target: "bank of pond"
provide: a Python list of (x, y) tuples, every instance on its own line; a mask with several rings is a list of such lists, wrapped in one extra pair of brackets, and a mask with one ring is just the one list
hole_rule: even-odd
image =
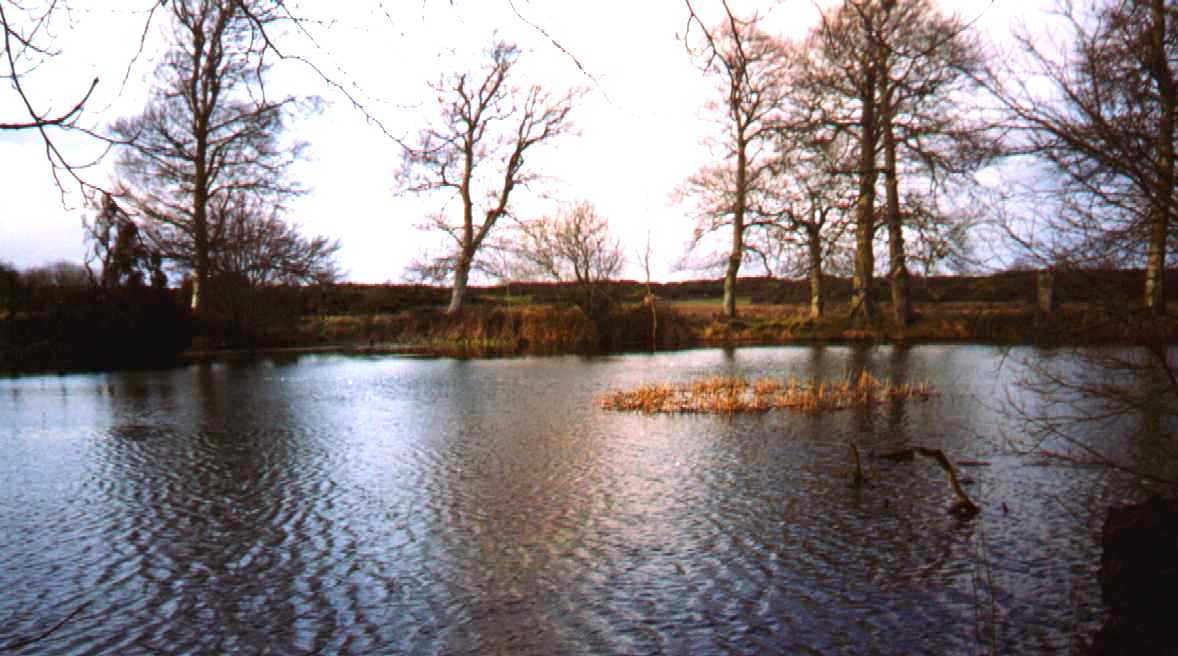
[[(328, 349), (357, 352), (413, 352), (462, 357), (544, 354), (590, 354), (672, 350), (703, 346), (767, 345), (822, 343), (974, 343), (1068, 345), (1101, 344), (1163, 344), (1178, 341), (1178, 319), (1149, 317), (1133, 310), (1137, 271), (1057, 275), (1057, 289), (1048, 312), (1036, 297), (1036, 272), (1016, 272), (985, 277), (917, 278), (914, 285), (912, 321), (901, 327), (892, 319), (883, 280), (876, 291), (878, 312), (870, 323), (851, 319), (848, 281), (831, 278), (830, 298), (821, 317), (813, 318), (802, 283), (762, 278), (742, 279), (735, 319), (721, 316), (717, 281), (657, 284), (604, 283), (592, 306), (576, 302), (575, 290), (566, 285), (532, 283), (472, 289), (470, 303), (458, 314), (445, 313), (446, 288), (417, 285), (334, 285), (329, 287), (238, 289), (223, 292), (205, 313), (195, 318), (186, 306), (185, 289), (37, 289), (0, 299), (0, 369), (10, 371), (93, 370), (166, 366), (227, 350)], [(1178, 296), (1178, 278), (1170, 288)]]

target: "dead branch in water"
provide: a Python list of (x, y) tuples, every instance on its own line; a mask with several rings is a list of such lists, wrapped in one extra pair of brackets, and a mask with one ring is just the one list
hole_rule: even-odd
[(907, 449), (881, 454), (878, 458), (895, 461), (909, 461), (914, 459), (915, 455), (920, 455), (935, 460), (946, 473), (950, 484), (958, 500), (949, 509), (950, 513), (961, 518), (969, 518), (978, 514), (981, 510), (969, 497), (961, 486), (955, 469), (942, 450), (924, 447), (916, 446)]
[(40, 634), (36, 636), (25, 638), (18, 638), (11, 642), (5, 645), (0, 645), (0, 653), (15, 651), (36, 643), (47, 638), (66, 624), (88, 606), (90, 602), (86, 601), (57, 623)]
[(852, 487), (857, 488), (863, 487), (865, 483), (865, 479), (862, 471), (859, 451), (857, 447), (853, 442), (849, 444), (853, 456), (855, 467), (852, 480)]

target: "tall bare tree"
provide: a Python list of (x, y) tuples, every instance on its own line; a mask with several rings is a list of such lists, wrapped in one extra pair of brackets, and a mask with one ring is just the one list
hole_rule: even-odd
[(432, 216), (423, 228), (443, 233), (453, 240), (453, 250), (442, 257), (415, 265), (419, 271), (439, 279), (451, 277), (453, 286), (447, 313), (462, 311), (469, 277), (481, 249), (502, 218), (509, 216), (512, 192), (534, 180), (537, 175), (524, 165), (526, 152), (567, 132), (571, 128), (570, 113), (577, 91), (555, 94), (535, 84), (524, 88), (514, 86), (510, 75), (520, 53), (516, 46), (500, 41), (488, 51), (488, 62), (480, 71), (444, 76), (432, 85), (441, 107), (440, 116), (421, 132), (416, 146), (405, 149), (399, 177), (407, 190), (419, 193), (437, 193), (458, 197), (461, 215), (452, 216), (443, 210)]
[(769, 225), (773, 221), (756, 213), (758, 194), (766, 190), (770, 182), (776, 118), (779, 114), (790, 64), (786, 51), (778, 40), (759, 29), (757, 15), (747, 19), (738, 18), (724, 1), (725, 21), (717, 28), (709, 28), (696, 14), (688, 0), (689, 27), (698, 27), (705, 44), (694, 52), (705, 72), (717, 79), (723, 99), (711, 105), (723, 116), (724, 138), (715, 143), (722, 160), (721, 164), (704, 167), (688, 181), (685, 192), (696, 198), (701, 210), (694, 233), (693, 248), (708, 234), (727, 231), (731, 239), (726, 258), (722, 312), (725, 317), (736, 318), (736, 296), (737, 278), (742, 264), (749, 253), (747, 237), (751, 230)]
[(264, 56), (273, 49), (266, 28), (290, 18), (281, 0), (175, 0), (166, 5), (171, 23), (171, 47), (156, 70), (156, 84), (143, 114), (116, 122), (111, 131), (130, 144), (120, 155), (116, 167), (130, 206), (143, 217), (160, 242), (185, 245), (184, 251), (173, 251), (173, 264), (191, 271), (193, 283), (192, 308), (199, 313), (206, 310), (213, 255), (212, 246), (217, 237), (211, 215), (227, 215), (236, 207), (256, 203), (278, 208), (302, 190), (287, 178), (288, 167), (299, 158), (304, 144), (283, 142), (280, 138), (289, 117), (301, 101), (292, 97), (272, 98), (266, 94), (265, 79), (269, 67)]
[[(884, 219), (888, 231), (889, 273), (895, 325), (903, 327), (911, 321), (908, 258), (905, 242), (905, 228), (942, 228), (953, 220), (938, 213), (937, 198), (951, 181), (964, 181), (995, 153), (986, 123), (962, 101), (977, 89), (973, 81), (984, 65), (980, 47), (959, 16), (942, 13), (931, 0), (915, 0), (893, 4), (884, 10), (890, 14), (880, 35), (879, 63), (881, 68), (880, 111), (886, 201)], [(945, 234), (960, 234), (952, 230), (921, 230), (920, 238), (938, 243)], [(914, 202), (902, 203), (903, 187)], [(924, 194), (915, 189), (919, 184), (929, 190)], [(926, 254), (935, 254), (939, 249), (925, 249)]]
[(871, 292), (875, 266), (874, 241), (877, 225), (877, 183), (880, 171), (878, 160), (883, 134), (881, 118), (880, 93), (886, 86), (882, 55), (885, 51), (882, 35), (889, 30), (891, 2), (872, 0), (843, 0), (834, 10), (822, 15), (820, 26), (809, 36), (809, 50), (812, 54), (808, 86), (828, 90), (830, 101), (825, 107), (825, 122), (837, 130), (854, 134), (857, 144), (857, 162), (851, 173), (857, 182), (857, 198), (853, 228), (855, 239), (855, 252), (852, 282), (852, 316), (861, 323), (872, 323), (877, 316)]
[[(1035, 198), (1039, 208), (1053, 197), (1057, 209), (1029, 216), (1016, 235), (1040, 259), (1069, 266), (1108, 261), (1109, 255), (1117, 253), (1120, 265), (1144, 266), (1145, 276), (1141, 305), (1151, 315), (1165, 314), (1164, 275), (1175, 207), (1175, 146), (1178, 99), (1178, 11), (1166, 0), (1090, 0), (1083, 2), (1060, 2), (1055, 11), (1058, 41), (1069, 41), (1058, 51), (1042, 45), (1025, 32), (1018, 34), (1023, 71), (1012, 65), (998, 68), (988, 78), (989, 86), (1011, 114), (1023, 140), (1017, 146), (1046, 165), (1045, 182), (1039, 186), (1051, 195)], [(1033, 232), (1050, 234), (1051, 242), (1033, 236)]]
[[(986, 161), (985, 127), (962, 102), (982, 61), (979, 48), (960, 18), (940, 12), (932, 0), (898, 2), (883, 0), (844, 0), (826, 14), (810, 38), (811, 65), (805, 87), (823, 98), (828, 128), (856, 135), (859, 163), (851, 172), (858, 182), (858, 199), (854, 228), (856, 238), (852, 313), (862, 322), (872, 322), (877, 313), (870, 293), (875, 265), (874, 240), (878, 227), (888, 229), (888, 270), (895, 323), (902, 328), (911, 321), (911, 308), (906, 233), (931, 228), (919, 236), (962, 236), (962, 231), (943, 224), (951, 220), (938, 210), (940, 195), (946, 193), (950, 181), (963, 182)], [(883, 184), (883, 208), (877, 207), (881, 175)], [(927, 257), (945, 250), (939, 247), (923, 249)], [(909, 208), (906, 198), (921, 201)]]

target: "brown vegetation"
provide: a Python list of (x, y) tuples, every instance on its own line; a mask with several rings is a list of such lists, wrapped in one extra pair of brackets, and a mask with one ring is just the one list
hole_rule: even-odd
[(631, 390), (610, 391), (599, 398), (599, 405), (608, 410), (641, 412), (650, 414), (663, 413), (734, 414), (756, 413), (786, 409), (808, 412), (821, 412), (898, 400), (923, 400), (935, 394), (926, 383), (900, 384), (878, 379), (866, 371), (856, 377), (848, 377), (838, 382), (828, 383), (818, 381), (802, 382), (792, 378), (785, 380), (762, 378), (750, 381), (739, 377), (714, 376), (679, 384), (645, 384)]
[[(439, 308), (404, 310), (398, 312), (361, 315), (352, 314), (308, 317), (304, 319), (299, 340), (303, 344), (349, 345), (371, 351), (410, 351), (462, 356), (612, 352), (651, 349), (651, 308), (629, 305), (614, 307), (598, 321), (579, 308), (531, 304), (517, 305), (473, 305), (454, 315), (446, 314)], [(694, 344), (690, 329), (679, 314), (669, 308), (660, 308), (656, 349), (679, 349)]]
[[(913, 278), (911, 323), (901, 330), (884, 311), (874, 324), (860, 328), (847, 317), (850, 280), (830, 277), (826, 282), (832, 297), (830, 311), (817, 321), (811, 317), (807, 282), (764, 278), (742, 278), (741, 317), (729, 320), (722, 317), (722, 282), (715, 280), (652, 284), (649, 289), (657, 299), (657, 349), (723, 345), (764, 345), (823, 342), (951, 342), (1084, 344), (1178, 341), (1178, 320), (1165, 318), (1147, 319), (1134, 314), (1129, 301), (1143, 274), (1139, 271), (1094, 271), (1056, 274), (1057, 311), (1049, 315), (1039, 312), (1035, 303), (1035, 271), (976, 276)], [(381, 350), (421, 350), (449, 354), (588, 353), (650, 350), (652, 314), (645, 283), (603, 282), (600, 292), (611, 301), (606, 315), (593, 318), (572, 306), (573, 285), (560, 283), (514, 283), (509, 286), (471, 288), (470, 305), (459, 316), (442, 316), (449, 293), (442, 287), (346, 284), (295, 291), (303, 318), (296, 331), (287, 326), (284, 346), (337, 346)], [(883, 280), (875, 290), (882, 303), (889, 293)]]
[[(715, 280), (649, 285), (658, 310), (647, 303), (647, 285), (634, 282), (603, 282), (601, 292), (609, 306), (592, 316), (573, 304), (570, 284), (516, 283), (509, 286), (472, 288), (469, 306), (457, 316), (444, 313), (449, 294), (446, 288), (422, 285), (341, 285), (260, 287), (241, 297), (223, 295), (224, 308), (195, 325), (182, 319), (136, 324), (151, 340), (180, 350), (195, 335), (194, 350), (300, 348), (427, 353), (462, 356), (649, 351), (701, 346), (849, 342), (978, 342), (1011, 344), (1168, 343), (1178, 342), (1178, 305), (1168, 317), (1149, 317), (1133, 311), (1131, 290), (1144, 274), (1138, 270), (1056, 274), (1057, 311), (1041, 314), (1034, 301), (1034, 272), (1014, 272), (985, 277), (916, 278), (913, 282), (914, 313), (912, 323), (900, 331), (883, 312), (875, 325), (864, 328), (853, 326), (844, 307), (851, 288), (847, 279), (831, 278), (827, 282), (839, 300), (821, 320), (811, 319), (806, 282), (758, 278), (742, 279), (742, 315), (731, 321), (721, 316), (722, 282)], [(70, 331), (33, 328), (49, 312), (65, 321), (66, 310), (92, 305), (66, 300), (61, 285), (40, 285), (0, 266), (0, 368), (22, 368), (45, 358), (32, 353), (53, 352), (53, 361), (93, 360), (81, 355), (92, 350), (106, 363), (115, 353), (104, 339), (83, 337), (93, 332), (94, 319), (80, 319)], [(102, 311), (110, 316), (137, 317), (137, 312), (110, 312), (109, 302)], [(169, 305), (187, 303), (183, 289)], [(656, 344), (651, 343), (652, 327), (657, 316)], [(882, 282), (877, 290), (882, 298), (888, 293)], [(77, 291), (87, 298), (99, 292)]]

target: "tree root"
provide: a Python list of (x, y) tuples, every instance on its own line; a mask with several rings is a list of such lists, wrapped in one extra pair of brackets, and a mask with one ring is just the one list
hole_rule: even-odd
[(935, 460), (946, 473), (951, 487), (959, 500), (948, 508), (949, 513), (960, 518), (971, 518), (979, 513), (980, 509), (970, 498), (961, 486), (955, 469), (942, 450), (917, 446), (879, 455), (878, 458), (895, 461), (910, 461), (919, 455)]

